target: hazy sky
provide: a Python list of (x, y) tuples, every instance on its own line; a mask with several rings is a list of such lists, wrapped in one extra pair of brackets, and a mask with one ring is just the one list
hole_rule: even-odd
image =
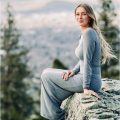
[[(44, 6), (45, 5), (50, 2), (56, 1), (60, 1), (58, 0), (43, 0), (45, 1), (39, 0), (19, 0), (21, 1), (17, 0), (10, 0), (10, 3), (16, 7), (14, 8), (21, 10), (19, 9), (23, 10), (21, 9), (26, 10), (30, 8), (32, 9), (33, 7), (33, 9), (39, 7), (39, 8)], [(1, 0), (1, 4), (2, 2), (3, 4), (9, 1), (7, 0)], [(74, 1), (72, 0), (60, 0), (62, 1), (66, 1), (74, 3)], [(75, 0), (75, 2), (83, 1), (85, 0)], [(90, 0), (86, 0), (84, 1), (88, 1)]]
[[(43, 7), (47, 4), (51, 2), (54, 2), (57, 1), (55, 2), (60, 1), (66, 2), (64, 1), (70, 2), (76, 5), (81, 2), (83, 2), (88, 3), (92, 5), (97, 4), (99, 4), (99, 0), (43, 0), (45, 1), (41, 0), (10, 0), (10, 3), (13, 7), (15, 9), (13, 10), (20, 11), (24, 11), (32, 9), (35, 9)], [(1, 11), (3, 11), (5, 6), (5, 5), (9, 0), (1, 0), (0, 12)], [(115, 6), (116, 7), (120, 9), (120, 0), (112, 0)]]
[[(4, 12), (6, 4), (9, 1), (13, 8), (15, 15), (16, 20), (19, 27), (27, 28), (40, 27), (41, 25), (48, 26), (49, 24), (47, 23), (52, 23), (53, 20), (57, 21), (56, 25), (57, 24), (59, 23), (64, 24), (64, 21), (69, 18), (67, 17), (69, 16), (72, 18), (68, 20), (72, 25), (74, 17), (70, 15), (74, 12), (75, 5), (76, 6), (81, 2), (87, 3), (91, 5), (95, 11), (97, 13), (98, 13), (100, 5), (99, 2), (101, 0), (43, 0), (45, 1), (41, 0), (2, 0), (0, 2), (0, 15), (1, 21), (4, 21)], [(120, 20), (120, 0), (112, 0), (115, 8), (115, 12), (118, 14), (116, 22), (117, 24)], [(47, 13), (51, 11), (51, 14), (50, 12), (48, 17)], [(59, 10), (59, 14), (57, 13)], [(44, 14), (45, 12), (46, 14)], [(41, 23), (42, 21), (42, 24)]]

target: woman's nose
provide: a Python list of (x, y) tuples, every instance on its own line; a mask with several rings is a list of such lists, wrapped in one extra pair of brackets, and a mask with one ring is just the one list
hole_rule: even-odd
[(82, 18), (82, 15), (79, 15), (79, 18)]

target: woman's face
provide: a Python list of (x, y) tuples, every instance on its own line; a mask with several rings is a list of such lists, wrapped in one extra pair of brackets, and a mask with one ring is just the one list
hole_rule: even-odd
[(75, 17), (78, 23), (81, 27), (88, 27), (89, 25), (89, 19), (90, 19), (88, 15), (87, 14), (86, 10), (82, 7), (78, 7), (75, 14)]

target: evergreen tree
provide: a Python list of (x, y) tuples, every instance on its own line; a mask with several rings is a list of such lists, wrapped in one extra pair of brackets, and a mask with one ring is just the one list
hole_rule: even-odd
[(57, 59), (54, 59), (52, 67), (55, 68), (64, 69), (68, 69), (60, 60), (56, 58)]
[(27, 63), (26, 54), (27, 56), (28, 51), (24, 46), (20, 46), (19, 43), (20, 32), (18, 30), (15, 25), (15, 21), (11, 10), (12, 10), (10, 5), (8, 5), (7, 8), (7, 18), (6, 23), (1, 29), (0, 34), (1, 32), (1, 37), (0, 41), (1, 45), (1, 49), (6, 52), (5, 53), (4, 56), (1, 56), (1, 63), (0, 67), (1, 71), (1, 97), (0, 95), (1, 103), (1, 119), (4, 120), (26, 120), (31, 114), (33, 110), (33, 99), (28, 95), (26, 91), (28, 90), (28, 84), (27, 86), (24, 80), (28, 78), (31, 74), (32, 73), (28, 70)]
[[(99, 21), (100, 25), (99, 23), (100, 28), (102, 31), (102, 33), (109, 44), (110, 44), (114, 51), (113, 51), (118, 58), (119, 58), (119, 43), (120, 45), (119, 38), (119, 31), (118, 27), (113, 24), (115, 23), (113, 23), (116, 17), (116, 13), (114, 12), (114, 8), (113, 4), (111, 0), (100, 0), (101, 5), (101, 9)], [(107, 64), (102, 65), (102, 71), (101, 69), (102, 75), (102, 77), (106, 77), (115, 79), (119, 79), (119, 68), (116, 67), (119, 65), (119, 61), (116, 59), (111, 59), (110, 62), (106, 63)]]

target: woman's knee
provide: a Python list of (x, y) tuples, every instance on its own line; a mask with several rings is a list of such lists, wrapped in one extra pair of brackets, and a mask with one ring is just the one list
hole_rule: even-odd
[(47, 68), (45, 69), (44, 69), (41, 75), (41, 78), (42, 80), (48, 77), (50, 69), (53, 69), (51, 68)]

